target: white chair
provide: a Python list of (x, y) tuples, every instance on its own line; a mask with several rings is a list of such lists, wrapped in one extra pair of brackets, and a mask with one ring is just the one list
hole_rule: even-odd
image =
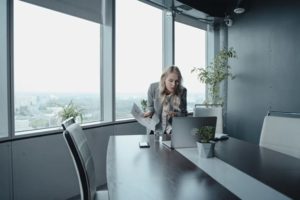
[(208, 106), (205, 104), (195, 104), (193, 116), (196, 117), (204, 117), (209, 116), (207, 117), (213, 116), (217, 116), (216, 133), (219, 134), (223, 133), (223, 119), (222, 106), (218, 104), (219, 105), (208, 105)]
[(268, 115), (265, 116), (261, 132), (260, 140), (259, 145), (266, 148), (286, 154), (292, 156), (296, 157), (300, 159), (300, 118), (291, 117), (287, 116), (272, 116)]

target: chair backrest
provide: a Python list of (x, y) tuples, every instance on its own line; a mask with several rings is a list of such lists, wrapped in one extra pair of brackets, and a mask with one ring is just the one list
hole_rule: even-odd
[(70, 125), (75, 123), (75, 121), (74, 117), (71, 117), (63, 121), (61, 125), (62, 125), (63, 130), (67, 130), (65, 129)]
[(299, 146), (300, 138), (300, 118), (289, 117), (283, 116), (271, 116), (267, 115), (269, 116), (265, 116), (261, 132), (260, 141), (259, 145), (266, 148), (299, 158), (300, 158), (300, 144)]
[(196, 117), (210, 117), (215, 116), (217, 117), (216, 132), (217, 133), (223, 133), (223, 119), (222, 106), (220, 105), (211, 105), (207, 107), (207, 105), (203, 104), (196, 104), (194, 108), (193, 116)]
[(79, 124), (73, 123), (66, 127), (66, 129), (63, 133), (65, 140), (67, 144), (73, 160), (76, 170), (80, 186), (81, 200), (93, 200), (96, 192), (96, 187), (95, 172), (94, 163), (89, 146), (88, 147), (87, 139), (82, 129)]

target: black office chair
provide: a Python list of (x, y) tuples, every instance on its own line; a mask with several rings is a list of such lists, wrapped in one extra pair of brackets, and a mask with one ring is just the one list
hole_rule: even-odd
[(89, 146), (88, 147), (87, 139), (80, 125), (75, 122), (74, 118), (69, 118), (62, 123), (62, 127), (64, 128), (63, 136), (67, 144), (75, 166), (79, 182), (81, 198), (81, 200), (108, 200), (108, 191), (106, 190), (96, 191), (96, 185), (95, 174), (94, 163)]

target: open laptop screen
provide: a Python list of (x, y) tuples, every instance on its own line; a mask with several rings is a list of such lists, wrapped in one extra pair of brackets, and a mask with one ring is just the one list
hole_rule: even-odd
[[(215, 128), (216, 127), (217, 117), (174, 117), (173, 120), (172, 125), (171, 146), (173, 148), (181, 148), (196, 147), (196, 142), (194, 134), (195, 130), (200, 128), (204, 126), (211, 126)], [(214, 134), (213, 137), (214, 139)]]

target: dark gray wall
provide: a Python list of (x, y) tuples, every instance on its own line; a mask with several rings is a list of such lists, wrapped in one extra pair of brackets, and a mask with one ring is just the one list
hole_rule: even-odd
[(14, 200), (37, 199), (65, 199), (75, 194), (79, 189), (77, 182), (75, 169), (72, 165), (72, 161), (64, 141), (62, 135), (51, 135), (53, 136), (48, 136), (26, 139), (13, 142), (13, 166)]
[[(11, 146), (10, 142), (0, 144), (0, 199), (7, 200), (11, 199), (11, 192), (13, 189), (14, 200), (31, 200), (36, 199), (51, 200), (55, 199), (60, 200), (67, 199), (79, 195), (79, 187), (75, 169), (66, 145), (61, 133), (56, 135), (44, 136), (13, 141)], [(131, 123), (127, 124), (121, 124), (88, 129), (84, 130), (87, 135), (89, 144), (95, 161), (96, 177), (97, 185), (102, 185), (106, 183), (106, 152), (109, 136), (114, 135), (119, 135), (146, 134), (146, 129), (137, 123)], [(11, 165), (11, 149), (12, 151), (12, 168)], [(11, 180), (13, 176), (13, 185)]]
[(0, 199), (3, 200), (11, 200), (12, 198), (12, 176), (11, 157), (11, 142), (6, 142), (4, 143), (0, 143)]
[(300, 71), (300, 53), (299, 49), (300, 45), (300, 2), (295, 0), (277, 1), (267, 1), (253, 0), (245, 14), (235, 17), (233, 26), (228, 28), (228, 47), (233, 46), (237, 51), (239, 57), (238, 60), (232, 61), (233, 72), (237, 75), (237, 78), (229, 82), (228, 89), (227, 132), (233, 136), (255, 143), (259, 142), (260, 133), (264, 117), (269, 109), (274, 110), (285, 111), (300, 112), (300, 89), (299, 85)]

